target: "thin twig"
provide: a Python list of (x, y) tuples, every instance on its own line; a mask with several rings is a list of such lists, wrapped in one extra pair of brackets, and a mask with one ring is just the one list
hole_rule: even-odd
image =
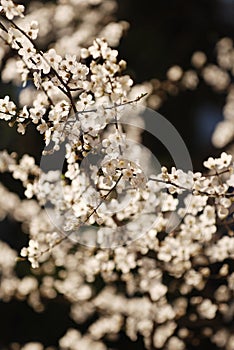
[[(102, 199), (100, 202), (91, 212), (86, 218), (83, 222), (79, 223), (77, 227), (74, 228), (77, 229), (81, 227), (81, 225), (83, 225), (88, 222), (88, 221), (93, 214), (97, 212), (98, 208), (101, 206), (111, 193), (114, 189), (115, 190), (118, 184), (122, 178), (123, 176), (122, 172), (119, 177), (116, 181), (112, 188), (110, 189), (106, 195), (102, 197)], [(56, 241), (55, 242), (55, 243), (46, 249), (36, 256), (33, 257), (38, 259), (45, 254), (49, 252), (58, 245), (67, 239), (68, 237), (73, 231)], [(21, 257), (17, 260), (26, 260), (26, 257)]]

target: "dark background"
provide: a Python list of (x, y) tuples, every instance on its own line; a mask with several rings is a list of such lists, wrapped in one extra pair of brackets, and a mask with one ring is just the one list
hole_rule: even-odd
[[(130, 29), (121, 42), (120, 53), (127, 62), (130, 74), (137, 83), (155, 78), (162, 80), (166, 80), (166, 71), (173, 65), (179, 65), (185, 70), (191, 68), (190, 60), (193, 53), (198, 50), (206, 53), (209, 62), (215, 63), (215, 45), (220, 38), (227, 36), (234, 38), (234, 0), (147, 0), (143, 1), (125, 0), (118, 0), (119, 5), (118, 18), (127, 20), (130, 24)], [(177, 129), (184, 140), (190, 152), (195, 170), (201, 170), (203, 159), (212, 154), (217, 155), (220, 151), (213, 148), (210, 139), (215, 126), (219, 120), (223, 120), (222, 110), (225, 100), (225, 94), (215, 93), (202, 81), (196, 91), (182, 91), (178, 96), (172, 97), (157, 111), (168, 119)]]

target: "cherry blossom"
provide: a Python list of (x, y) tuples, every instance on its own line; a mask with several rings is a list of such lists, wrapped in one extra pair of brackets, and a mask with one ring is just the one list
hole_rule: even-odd
[[(7, 302), (14, 298), (26, 301), (37, 313), (44, 310), (44, 301), (61, 297), (70, 305), (70, 316), (76, 325), (58, 340), (59, 349), (107, 349), (107, 343), (124, 333), (133, 343), (140, 336), (146, 349), (184, 350), (191, 345), (191, 339), (196, 340), (195, 321), (203, 337), (210, 339), (217, 347), (229, 350), (233, 348), (233, 338), (229, 324), (233, 319), (234, 277), (232, 271), (234, 252), (233, 225), (234, 165), (230, 148), (215, 158), (211, 155), (204, 163), (204, 172), (196, 172), (162, 166), (157, 172), (148, 173), (151, 163), (141, 148), (129, 142), (129, 138), (140, 144), (141, 133), (121, 124), (121, 112), (127, 106), (132, 108), (142, 102), (157, 108), (170, 96), (184, 89), (194, 90), (201, 79), (213, 89), (226, 94), (224, 120), (218, 126), (212, 140), (222, 148), (233, 139), (233, 91), (230, 77), (233, 70), (233, 42), (225, 38), (217, 43), (217, 64), (210, 64), (203, 52), (195, 52), (191, 59), (193, 68), (184, 71), (180, 66), (173, 66), (168, 70), (165, 82), (155, 80), (135, 87), (130, 76), (124, 73), (126, 62), (118, 57), (117, 45), (127, 23), (109, 23), (115, 2), (98, 0), (44, 3), (28, 9), (24, 19), (11, 20), (23, 16), (24, 6), (1, 0), (0, 10), (4, 25), (0, 29), (3, 45), (0, 50), (3, 67), (2, 81), (21, 85), (18, 104), (8, 96), (0, 98), (0, 118), (13, 127), (16, 123), (16, 132), (23, 135), (31, 124), (44, 140), (46, 146), (43, 155), (49, 159), (65, 144), (64, 166), (62, 170), (46, 170), (40, 167), (32, 156), (25, 154), (20, 158), (15, 152), (0, 151), (0, 173), (10, 173), (12, 178), (22, 183), (25, 195), (23, 199), (0, 184), (0, 219), (10, 218), (22, 224), (22, 229), (27, 235), (28, 242), (20, 251), (17, 259), (17, 252), (6, 243), (0, 242), (1, 301)], [(25, 350), (44, 349), (41, 343), (28, 343), (18, 347)], [(18, 265), (29, 260), (27, 276), (19, 277)], [(89, 13), (91, 7), (95, 26), (86, 25), (90, 20)], [(143, 123), (139, 115), (134, 116), (142, 129)], [(63, 16), (65, 10), (70, 16)]]

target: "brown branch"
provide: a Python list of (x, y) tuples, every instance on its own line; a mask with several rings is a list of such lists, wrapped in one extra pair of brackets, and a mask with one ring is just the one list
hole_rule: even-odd
[[(94, 209), (91, 212), (86, 218), (83, 222), (79, 223), (77, 227), (75, 228), (77, 229), (86, 223), (87, 223), (90, 218), (93, 214), (97, 212), (98, 208), (101, 206), (111, 193), (114, 189), (115, 190), (118, 184), (122, 178), (123, 176), (122, 172), (119, 177), (116, 181), (112, 188), (110, 189), (106, 195), (102, 197), (102, 199), (95, 209), (94, 207)], [(55, 242), (53, 245), (47, 248), (39, 254), (33, 257), (38, 259), (45, 254), (49, 252), (58, 245), (67, 239), (68, 237), (68, 236), (73, 232), (69, 233), (65, 236), (56, 241)], [(20, 257), (16, 260), (23, 261), (27, 260), (27, 257)]]

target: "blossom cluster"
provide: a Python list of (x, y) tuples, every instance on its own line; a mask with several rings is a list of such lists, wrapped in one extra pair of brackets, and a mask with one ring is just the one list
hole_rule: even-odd
[[(24, 19), (14, 17), (23, 15), (23, 7), (10, 1), (0, 0), (1, 20), (0, 37), (5, 46), (0, 49), (0, 57), (5, 57), (2, 80), (22, 84), (18, 103), (6, 95), (0, 98), (0, 117), (12, 126), (16, 124), (18, 133), (24, 134), (30, 124), (44, 137), (46, 148), (43, 155), (49, 165), (52, 156), (60, 151), (65, 143), (63, 168), (47, 170), (37, 164), (33, 156), (24, 154), (21, 158), (5, 150), (0, 152), (0, 173), (11, 173), (13, 179), (20, 181), (24, 189), (24, 200), (0, 184), (0, 219), (10, 217), (22, 224), (22, 231), (28, 235), (28, 244), (20, 250), (19, 254), (6, 243), (1, 241), (0, 269), (1, 277), (0, 297), (5, 303), (12, 299), (25, 300), (37, 313), (45, 310), (44, 300), (55, 300), (59, 295), (70, 304), (70, 316), (75, 325), (60, 338), (58, 348), (62, 350), (106, 350), (114, 347), (122, 332), (133, 342), (141, 338), (146, 349), (184, 350), (188, 348), (203, 346), (202, 339), (209, 339), (216, 348), (231, 350), (234, 343), (232, 322), (234, 317), (233, 299), (234, 293), (233, 261), (234, 257), (233, 210), (234, 186), (234, 161), (231, 154), (224, 152), (217, 158), (209, 157), (204, 163), (205, 173), (162, 167), (155, 173), (147, 173), (151, 160), (139, 145), (140, 133), (121, 122), (121, 116), (134, 117), (142, 128), (142, 119), (134, 113), (135, 105), (145, 98), (155, 108), (161, 103), (156, 97), (156, 91), (161, 88), (161, 83), (154, 81), (151, 95), (137, 94), (131, 78), (123, 73), (127, 62), (118, 59), (118, 51), (112, 48), (118, 43), (126, 23), (111, 23), (101, 26), (105, 13), (111, 14), (115, 6), (113, 1), (92, 0), (84, 1), (76, 0), (58, 1), (57, 5), (31, 4)], [(192, 56), (193, 65), (213, 88), (223, 91), (230, 85), (229, 77), (223, 70), (231, 68), (230, 42), (222, 41), (218, 44), (220, 68), (206, 64), (206, 57), (199, 51)], [(184, 72), (177, 65), (168, 70), (168, 82), (162, 86), (172, 94), (182, 87), (193, 89), (198, 85), (198, 75), (195, 70)], [(44, 350), (43, 344), (31, 342), (23, 345), (13, 343), (9, 348), (25, 350)], [(17, 267), (28, 259), (32, 269), (23, 277), (18, 275)], [(96, 21), (96, 29), (90, 30), (89, 21)], [(15, 54), (9, 55), (9, 48), (13, 49)], [(231, 108), (225, 106), (229, 116)], [(75, 22), (81, 23), (76, 29)], [(65, 19), (64, 10), (69, 15)], [(219, 85), (215, 80), (218, 75)]]

